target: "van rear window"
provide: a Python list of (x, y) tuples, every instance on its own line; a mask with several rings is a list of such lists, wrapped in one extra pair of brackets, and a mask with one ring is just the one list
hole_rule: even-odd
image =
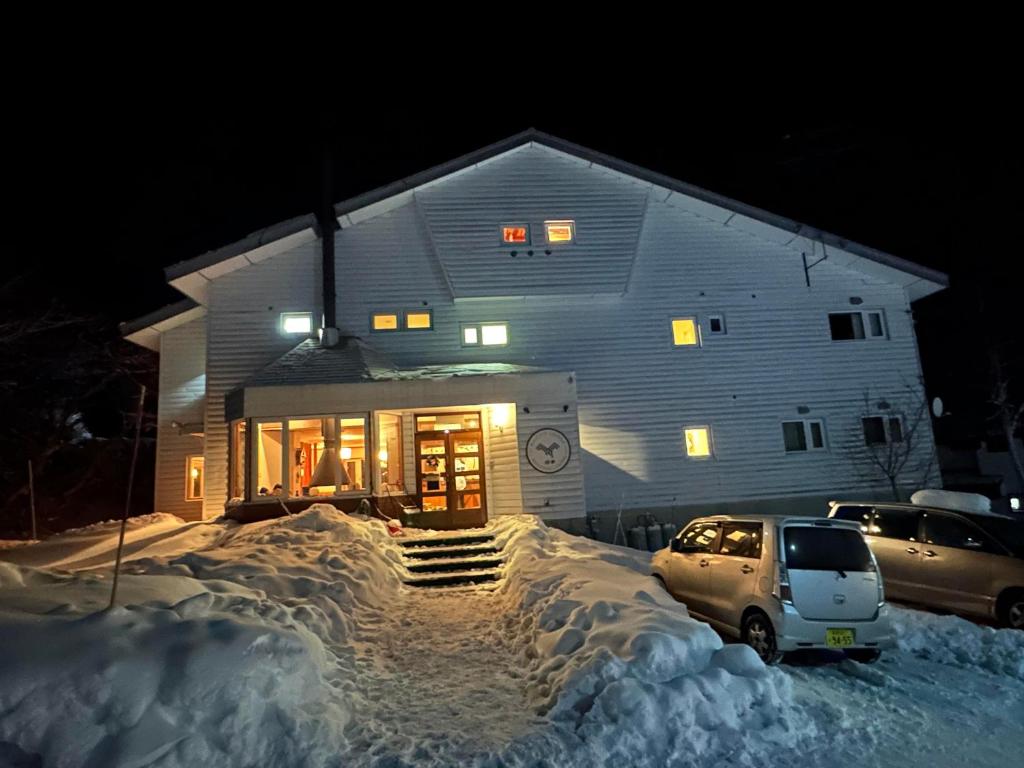
[(857, 572), (874, 570), (868, 548), (861, 534), (857, 531), (846, 528), (835, 528), (820, 526), (791, 526), (784, 529), (783, 538), (787, 568), (794, 570), (849, 571)]

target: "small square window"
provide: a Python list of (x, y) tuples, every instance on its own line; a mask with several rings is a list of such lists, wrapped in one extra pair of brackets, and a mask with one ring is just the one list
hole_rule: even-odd
[(503, 346), (508, 344), (508, 327), (506, 323), (495, 323), (491, 324), (482, 324), (480, 327), (480, 336), (482, 345), (487, 346)]
[(687, 456), (693, 458), (706, 458), (711, 456), (710, 433), (710, 428), (705, 426), (686, 427), (684, 431), (686, 450)]
[(508, 224), (501, 227), (501, 240), (503, 244), (520, 245), (529, 245), (531, 241), (530, 238), (530, 229), (528, 224)]
[(699, 333), (696, 318), (691, 317), (673, 319), (671, 322), (673, 338), (673, 344), (676, 346), (688, 346), (699, 345)]
[(312, 315), (308, 312), (301, 312), (299, 313), (282, 313), (280, 317), (280, 324), (282, 332), (286, 334), (304, 334), (309, 335), (312, 331)]
[(419, 311), (415, 312), (405, 312), (405, 327), (409, 330), (427, 330), (432, 328), (432, 313), (429, 311)]
[(726, 328), (724, 316), (720, 315), (708, 315), (708, 324), (709, 332), (713, 334), (726, 334)]
[(393, 331), (398, 330), (398, 315), (394, 313), (374, 313), (371, 318), (371, 327), (373, 331)]
[(546, 241), (549, 244), (566, 244), (574, 242), (575, 228), (574, 221), (570, 220), (563, 220), (559, 221), (544, 221)]
[(479, 330), (477, 326), (463, 326), (462, 332), (463, 336), (462, 341), (463, 345), (467, 346), (471, 346), (479, 344)]
[(205, 460), (203, 456), (188, 456), (187, 461), (186, 492), (186, 500), (191, 501), (202, 500), (203, 498)]

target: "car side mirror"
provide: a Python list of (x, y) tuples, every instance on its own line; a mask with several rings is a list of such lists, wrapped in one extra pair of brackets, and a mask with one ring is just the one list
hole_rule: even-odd
[(673, 552), (680, 552), (682, 549), (682, 541), (678, 538), (673, 538), (670, 542), (670, 550)]

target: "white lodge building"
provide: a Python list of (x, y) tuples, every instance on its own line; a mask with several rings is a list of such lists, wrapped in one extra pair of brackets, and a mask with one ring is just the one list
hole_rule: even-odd
[[(826, 498), (889, 494), (888, 480), (860, 473), (851, 457), (860, 445), (903, 439), (901, 393), (922, 388), (910, 303), (947, 285), (943, 274), (531, 130), (448, 163), (334, 206), (333, 214), (295, 218), (167, 270), (168, 281), (188, 299), (123, 327), (126, 338), (161, 353), (155, 509), (192, 519), (230, 513), (241, 518), (273, 516), (325, 498), (350, 511), (364, 498), (410, 525), (467, 528), (496, 515), (526, 511), (579, 531), (586, 516), (653, 512), (664, 520), (744, 508), (823, 512)], [(913, 446), (924, 466), (934, 450), (926, 417)]]

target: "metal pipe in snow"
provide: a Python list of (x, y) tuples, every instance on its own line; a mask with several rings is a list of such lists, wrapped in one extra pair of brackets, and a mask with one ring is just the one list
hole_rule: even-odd
[(119, 576), (119, 572), (121, 561), (127, 521), (129, 515), (133, 484), (139, 449), (144, 403), (147, 387), (143, 384), (140, 391), (137, 413), (134, 444), (129, 473), (125, 508), (121, 522), (112, 585), (111, 597), (107, 610), (112, 609), (115, 605)]

